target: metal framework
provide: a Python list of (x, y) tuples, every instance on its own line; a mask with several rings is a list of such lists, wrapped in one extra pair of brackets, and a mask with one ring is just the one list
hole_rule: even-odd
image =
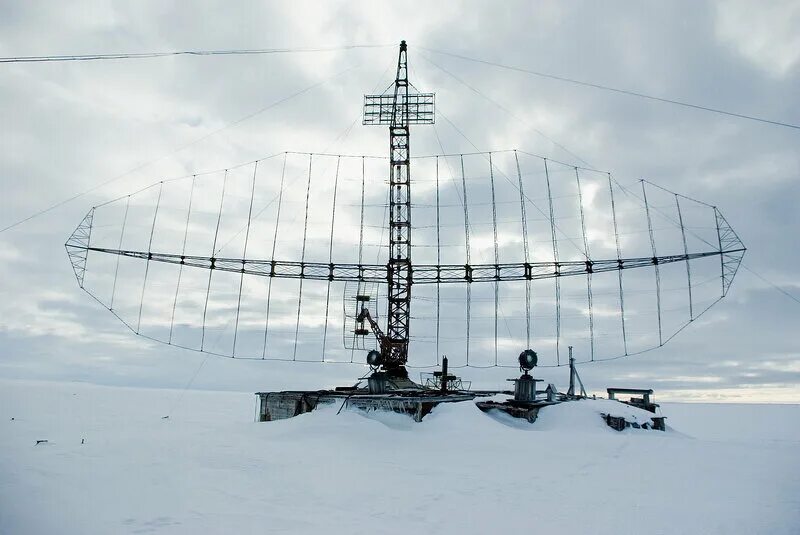
[(94, 214), (94, 208), (87, 213), (87, 214), (69, 238), (65, 244), (68, 255), (80, 287), (83, 288), (86, 269), (87, 259), (91, 237), (91, 232)]
[[(674, 263), (714, 256), (741, 256), (746, 249), (736, 240), (725, 249), (694, 253), (652, 257), (551, 262), (526, 262), (491, 264), (415, 264), (403, 281), (409, 284), (464, 283), (537, 280), (590, 274)], [(220, 271), (278, 278), (377, 283), (385, 283), (398, 280), (392, 270), (392, 265), (307, 262), (194, 256), (141, 251), (111, 249), (89, 246), (80, 247), (70, 244), (70, 249), (85, 253), (91, 251), (152, 261)], [(729, 287), (733, 273), (731, 265), (730, 272), (726, 271), (725, 288)], [(83, 264), (76, 266), (76, 275), (80, 275)]]
[[(559, 353), (562, 332), (570, 332), (569, 318), (561, 330), (561, 277), (585, 278), (589, 343), (584, 354), (591, 360), (604, 360), (640, 353), (633, 348), (629, 353), (627, 321), (634, 325), (630, 332), (635, 332), (637, 316), (637, 302), (634, 295), (633, 305), (626, 310), (622, 272), (638, 268), (652, 269), (655, 275), (656, 309), (658, 321), (658, 345), (662, 346), (684, 328), (662, 332), (662, 302), (660, 272), (670, 273), (664, 266), (679, 262), (686, 262), (686, 280), (688, 287), (688, 322), (694, 321), (716, 302), (702, 309), (706, 302), (694, 303), (693, 288), (693, 269), (691, 263), (703, 258), (720, 256), (722, 298), (727, 294), (745, 251), (745, 246), (716, 207), (670, 191), (646, 181), (641, 182), (641, 197), (612, 179), (611, 174), (601, 173), (601, 179), (584, 176), (588, 172), (598, 171), (580, 168), (520, 151), (537, 159), (533, 163), (544, 164), (538, 173), (544, 182), (547, 204), (543, 210), (525, 193), (523, 176), (517, 151), (513, 150), (513, 160), (509, 160), (509, 167), (515, 169), (516, 177), (510, 178), (496, 165), (498, 153), (477, 153), (470, 156), (485, 158), (489, 166), (485, 178), (488, 184), (484, 200), (478, 195), (477, 203), (491, 206), (491, 237), (493, 241), (493, 263), (473, 263), (474, 257), (470, 252), (470, 218), (480, 214), (471, 213), (467, 192), (467, 178), (464, 168), (464, 154), (448, 155), (460, 162), (460, 170), (450, 169), (450, 176), (457, 191), (460, 183), (460, 204), (451, 206), (463, 208), (464, 244), (465, 256), (460, 264), (442, 264), (442, 228), (446, 226), (440, 219), (440, 198), (439, 155), (435, 161), (435, 206), (435, 222), (436, 264), (412, 264), (412, 223), (410, 135), (410, 124), (433, 124), (435, 95), (418, 93), (408, 80), (406, 43), (401, 42), (395, 80), (387, 93), (364, 96), (363, 124), (389, 126), (389, 195), (388, 210), (389, 224), (388, 257), (385, 264), (363, 262), (365, 215), (365, 181), (364, 156), (325, 155), (308, 153), (283, 153), (283, 163), (280, 167), (280, 188), (274, 200), (277, 204), (274, 229), (269, 258), (248, 258), (256, 238), (251, 233), (251, 221), (260, 214), (253, 214), (259, 161), (253, 162), (253, 175), (247, 175), (246, 189), (250, 200), (245, 206), (247, 219), (241, 230), (244, 237), (242, 249), (223, 256), (217, 248), (225, 196), (236, 196), (236, 188), (225, 191), (229, 182), (228, 169), (224, 172), (218, 210), (213, 216), (217, 225), (206, 232), (209, 238), (213, 232), (212, 250), (201, 249), (199, 254), (187, 254), (187, 238), (193, 213), (193, 198), (199, 198), (195, 190), (196, 175), (182, 178), (191, 178), (186, 217), (181, 223), (183, 245), (174, 249), (177, 253), (155, 250), (153, 239), (158, 227), (163, 226), (159, 212), (162, 191), (169, 180), (151, 185), (159, 189), (152, 215), (148, 212), (145, 220), (138, 223), (149, 235), (149, 240), (140, 241), (136, 247), (125, 247), (126, 225), (130, 228), (132, 224), (128, 217), (128, 209), (131, 204), (131, 197), (148, 189), (104, 203), (97, 208), (119, 201), (122, 225), (118, 237), (115, 232), (111, 238), (103, 237), (109, 233), (103, 229), (102, 219), (93, 207), (79, 224), (65, 244), (74, 271), (80, 286), (137, 334), (157, 341), (190, 349), (213, 353), (214, 339), (206, 343), (206, 317), (214, 308), (209, 309), (209, 297), (215, 271), (237, 274), (236, 287), (235, 314), (231, 319), (233, 334), (231, 353), (223, 356), (298, 361), (298, 342), (300, 338), (301, 310), (303, 303), (303, 280), (327, 281), (322, 329), (322, 362), (325, 358), (332, 282), (357, 284), (355, 295), (357, 310), (348, 319), (357, 321), (353, 332), (354, 344), (346, 349), (367, 349), (363, 338), (373, 334), (380, 348), (382, 367), (390, 376), (404, 378), (408, 376), (406, 368), (409, 354), (412, 290), (414, 284), (432, 284), (436, 286), (435, 330), (437, 365), (439, 356), (440, 320), (440, 285), (465, 284), (466, 296), (465, 366), (484, 367), (470, 363), (471, 284), (476, 283), (490, 283), (494, 290), (493, 334), (494, 338), (494, 366), (502, 366), (498, 361), (499, 317), (503, 315), (503, 322), (508, 331), (506, 319), (500, 307), (499, 283), (506, 281), (524, 281), (526, 347), (530, 347), (534, 326), (532, 310), (532, 281), (553, 279), (555, 312), (554, 342), (556, 365), (564, 363)], [(360, 158), (360, 227), (358, 237), (358, 255), (356, 263), (334, 262), (334, 231), (337, 207), (337, 194), (342, 195), (339, 188), (340, 166), (347, 158)], [(593, 308), (597, 304), (593, 295), (593, 276), (599, 273), (616, 271), (618, 280), (618, 313), (622, 334), (621, 338), (624, 354), (611, 357), (600, 355), (595, 359), (595, 321), (602, 322), (602, 314), (595, 315)], [(276, 259), (276, 245), (287, 224), (281, 220), (281, 209), (286, 182), (287, 154), (300, 154), (309, 156), (307, 163), (303, 160), (303, 171), (298, 173), (296, 180), (304, 180), (299, 193), (304, 193), (304, 201), (299, 201), (297, 206), (304, 206), (303, 214), (302, 239), (299, 261)], [(316, 158), (322, 156), (335, 156), (336, 163), (330, 209), (330, 235), (326, 236), (327, 262), (306, 261), (307, 244), (309, 232), (309, 213), (314, 210), (308, 205), (312, 190), (317, 187), (319, 171)], [(153, 262), (178, 266), (175, 290), (169, 297), (170, 315), (168, 336), (163, 339), (152, 338), (141, 332), (143, 308), (149, 268)], [(176, 311), (184, 269), (189, 267), (208, 270), (208, 275), (202, 289), (206, 299), (198, 298), (198, 305), (202, 310), (202, 330), (198, 329), (200, 341), (199, 349), (182, 345), (173, 338), (173, 329), (176, 325)], [(292, 279), (300, 281), (296, 311), (292, 308), (294, 339), (294, 347), (281, 357), (268, 353), (268, 335), (271, 331), (270, 312), (273, 279)], [(265, 314), (263, 326), (263, 347), (257, 356), (237, 356), (237, 347), (243, 345), (239, 336), (240, 320), (247, 321), (247, 316), (241, 313), (244, 275), (267, 277)], [(596, 203), (596, 209), (610, 216), (616, 257), (600, 259), (592, 258), (588, 233), (589, 214), (584, 213), (583, 195), (588, 191), (583, 189), (582, 180), (593, 180), (592, 186), (605, 188), (606, 177), (608, 185), (608, 204)], [(495, 190), (503, 178), (519, 195), (519, 220), (522, 236), (522, 247), (517, 262), (501, 262), (498, 231), (498, 205), (501, 201)], [(133, 320), (129, 323), (123, 319), (115, 308), (120, 261), (123, 257), (144, 260), (144, 280), (135, 282), (136, 301)], [(624, 219), (618, 220), (617, 205), (619, 201), (630, 202), (646, 216), (649, 245), (626, 257), (622, 252), (620, 224)], [(110, 291), (110, 304), (107, 304), (85, 287), (86, 269), (89, 252), (116, 256)], [(578, 229), (583, 243), (576, 243), (559, 225), (559, 220), (566, 217), (564, 203), (553, 205), (559, 188), (564, 188), (564, 175), (553, 174), (565, 171), (575, 176), (567, 182), (574, 184)], [(540, 213), (540, 230), (547, 233), (549, 239), (539, 241), (552, 246), (552, 261), (534, 261), (534, 241), (529, 242), (528, 212), (532, 208)], [(667, 221), (680, 230), (680, 247), (673, 247), (665, 256), (666, 248), (656, 247), (658, 228), (653, 225), (653, 216)], [(697, 207), (713, 211), (714, 227), (694, 227), (685, 224)], [(674, 203), (676, 217), (663, 211), (664, 205), (658, 202), (660, 193), (655, 191), (648, 202), (648, 189), (651, 185), (669, 194), (670, 206)], [(377, 310), (375, 287), (386, 288), (387, 317), (384, 323)], [(705, 244), (700, 251), (690, 249), (687, 239), (687, 232)], [(692, 228), (708, 228), (710, 233), (715, 231), (713, 238), (709, 235), (704, 238), (695, 234)], [(580, 254), (576, 257), (569, 249), (570, 242)], [(636, 278), (629, 277), (631, 286), (635, 289)], [(570, 365), (574, 366), (575, 360), (570, 349)], [(93, 224), (97, 224), (99, 231), (92, 235)], [(612, 288), (611, 293), (616, 301), (617, 290)], [(208, 330), (214, 330), (213, 322), (209, 322)], [(568, 291), (568, 280), (562, 281)], [(666, 286), (664, 300), (668, 300)], [(699, 270), (704, 264), (697, 262)], [(614, 256), (612, 251), (604, 256)], [(663, 328), (670, 327), (665, 321)], [(312, 177), (317, 181), (312, 186)], [(615, 301), (611, 307), (617, 309)], [(257, 337), (262, 338), (260, 330)]]
[(718, 238), (722, 276), (722, 295), (726, 296), (743, 257), (745, 250), (739, 237), (716, 207), (713, 208), (715, 216)]
[(410, 124), (432, 124), (434, 120), (434, 94), (410, 93), (407, 64), (407, 44), (401, 40), (395, 80), (392, 94), (372, 95), (365, 96), (363, 124), (368, 125), (389, 125), (390, 151), (389, 257), (387, 266), (388, 306), (386, 332), (374, 331), (381, 344), (384, 369), (394, 376), (407, 377), (405, 367), (408, 357), (412, 279), (411, 248), (411, 184), (410, 161)]

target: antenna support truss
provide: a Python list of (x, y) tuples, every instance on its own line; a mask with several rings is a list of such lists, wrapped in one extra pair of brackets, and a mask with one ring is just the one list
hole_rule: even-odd
[[(248, 243), (256, 184), (258, 161), (253, 162), (253, 172), (247, 183), (251, 195), (242, 251), (226, 255), (219, 254), (223, 248), (216, 247), (228, 179), (228, 169), (224, 172), (213, 244), (209, 253), (202, 247), (199, 254), (190, 254), (198, 248), (187, 249), (186, 242), (193, 214), (192, 203), (197, 175), (192, 175), (183, 236), (183, 246), (180, 253), (170, 253), (153, 247), (153, 238), (156, 233), (164, 181), (153, 185), (158, 187), (158, 195), (151, 218), (138, 222), (139, 227), (145, 225), (149, 232), (149, 240), (125, 247), (123, 243), (132, 195), (115, 200), (126, 199), (121, 217), (122, 223), (118, 241), (109, 244), (106, 230), (92, 234), (93, 224), (100, 228), (110, 225), (97, 225), (99, 220), (94, 207), (89, 211), (66, 242), (65, 246), (79, 285), (113, 313), (135, 333), (141, 336), (142, 314), (147, 284), (148, 269), (152, 262), (179, 266), (176, 287), (171, 303), (172, 311), (169, 328), (169, 338), (164, 340), (147, 336), (156, 341), (200, 351), (213, 352), (204, 346), (212, 273), (218, 271), (237, 274), (239, 278), (233, 327), (233, 340), (231, 354), (213, 353), (238, 358), (267, 358), (272, 279), (289, 279), (300, 280), (294, 336), (294, 349), (291, 360), (296, 360), (300, 326), (301, 304), (303, 297), (302, 280), (328, 281), (325, 305), (325, 325), (323, 333), (322, 361), (325, 362), (325, 342), (327, 335), (331, 283), (335, 281), (357, 283), (356, 302), (359, 308), (353, 318), (357, 323), (354, 336), (374, 335), (380, 347), (382, 372), (395, 379), (408, 377), (407, 364), (409, 354), (412, 293), (412, 286), (418, 284), (436, 285), (436, 352), (438, 365), (439, 345), (440, 284), (465, 284), (467, 289), (466, 310), (466, 366), (469, 368), (471, 284), (476, 283), (489, 283), (494, 286), (494, 341), (495, 345), (494, 366), (498, 366), (497, 357), (498, 331), (498, 287), (500, 282), (525, 281), (525, 333), (528, 347), (532, 336), (531, 305), (531, 281), (554, 279), (556, 312), (555, 319), (555, 347), (556, 365), (561, 365), (558, 355), (558, 344), (561, 337), (561, 298), (560, 287), (563, 277), (585, 277), (587, 286), (587, 315), (589, 323), (589, 347), (587, 351), (591, 361), (595, 360), (594, 338), (595, 334), (593, 308), (592, 281), (593, 274), (618, 271), (619, 303), (618, 314), (621, 326), (623, 355), (601, 359), (606, 360), (640, 353), (629, 351), (626, 322), (626, 308), (624, 304), (623, 271), (646, 268), (653, 269), (656, 285), (656, 311), (658, 318), (659, 347), (681, 331), (686, 324), (664, 339), (662, 335), (662, 296), (659, 276), (664, 265), (682, 262), (686, 263), (686, 281), (688, 285), (688, 321), (692, 322), (727, 294), (746, 251), (739, 237), (716, 207), (667, 190), (643, 180), (641, 198), (617, 183), (618, 187), (626, 194), (625, 200), (636, 210), (641, 204), (647, 217), (647, 228), (650, 239), (649, 248), (642, 248), (623, 256), (617, 217), (614, 182), (610, 174), (602, 173), (602, 180), (595, 177), (594, 186), (601, 187), (608, 180), (608, 197), (616, 255), (606, 253), (606, 258), (592, 258), (590, 254), (584, 205), (581, 195), (581, 177), (579, 168), (556, 161), (560, 167), (567, 166), (569, 174), (573, 174), (576, 193), (583, 247), (573, 243), (582, 256), (559, 254), (557, 233), (563, 234), (572, 243), (572, 238), (556, 225), (550, 177), (552, 170), (547, 159), (530, 153), (524, 153), (543, 162), (549, 210), (544, 212), (523, 192), (523, 183), (517, 151), (513, 151), (518, 184), (505, 177), (519, 192), (522, 251), (515, 262), (500, 262), (497, 226), (497, 206), (499, 202), (495, 196), (495, 171), (502, 173), (492, 160), (492, 153), (476, 153), (484, 156), (489, 164), (488, 180), (491, 191), (491, 205), (494, 248), (494, 263), (472, 263), (475, 257), (471, 257), (469, 241), (470, 233), (466, 179), (464, 168), (464, 155), (451, 155), (459, 158), (461, 165), (462, 204), (464, 209), (464, 231), (466, 256), (461, 264), (443, 264), (441, 255), (439, 206), (439, 156), (436, 156), (436, 258), (435, 263), (412, 264), (412, 224), (410, 128), (414, 124), (432, 124), (434, 120), (434, 93), (418, 93), (408, 80), (406, 43), (402, 41), (400, 46), (395, 80), (384, 94), (364, 96), (363, 124), (389, 126), (389, 195), (388, 212), (389, 224), (388, 257), (384, 263), (363, 263), (362, 258), (364, 223), (364, 156), (361, 156), (361, 226), (359, 238), (359, 253), (357, 263), (334, 262), (334, 221), (340, 158), (347, 158), (337, 154), (336, 175), (334, 180), (328, 262), (306, 262), (307, 224), (311, 186), (311, 163), (313, 154), (308, 153), (308, 176), (305, 191), (305, 203), (306, 225), (303, 230), (302, 251), (299, 261), (276, 259), (276, 248), (278, 237), (286, 167), (286, 153), (281, 173), (280, 187), (271, 256), (255, 258), (248, 254)], [(209, 271), (205, 288), (205, 299), (202, 303), (203, 315), (202, 327), (198, 327), (195, 332), (201, 332), (199, 349), (174, 341), (175, 312), (181, 287), (181, 275), (185, 266)], [(237, 341), (242, 345), (238, 334), (245, 275), (268, 278), (262, 351), (259, 357), (237, 356)], [(145, 269), (138, 301), (134, 306), (136, 319), (130, 324), (119, 314), (120, 306), (115, 307), (120, 260), (124, 257), (144, 260)], [(698, 315), (696, 306), (697, 294), (692, 290), (698, 287), (703, 297), (703, 283), (693, 285), (694, 260), (719, 256), (722, 296), (705, 306), (708, 301), (700, 301), (705, 308)], [(116, 257), (109, 305), (93, 294), (93, 282), (85, 286), (87, 259), (90, 252), (102, 253)], [(537, 256), (548, 261), (531, 261), (527, 225), (526, 204), (535, 208), (549, 221), (553, 255)], [(669, 248), (656, 248), (656, 231), (662, 230), (653, 226), (653, 216), (668, 220), (681, 231), (677, 242), (673, 233)], [(387, 289), (387, 316), (385, 322), (379, 318), (378, 309), (366, 307), (370, 297), (365, 285), (377, 285)], [(658, 188), (673, 198), (677, 219), (662, 210), (665, 206), (648, 201), (647, 185)], [(714, 213), (714, 227), (708, 227), (705, 218), (700, 228), (687, 225), (684, 220), (692, 221), (692, 213), (698, 206), (702, 210), (711, 209)], [(700, 251), (693, 251), (686, 239), (689, 232), (693, 241), (698, 240), (706, 244)], [(709, 234), (704, 238), (693, 231), (707, 229)], [(426, 308), (422, 305), (419, 317), (424, 317)], [(416, 333), (415, 342), (426, 337)], [(700, 267), (716, 263), (700, 263)], [(574, 367), (574, 359), (570, 357), (570, 364)], [(116, 206), (122, 211), (123, 202)], [(663, 194), (656, 192), (656, 200)], [(417, 244), (417, 248), (431, 246)], [(383, 242), (377, 247), (387, 247)], [(271, 356), (269, 360), (281, 360)], [(605, 210), (602, 203), (598, 209)], [(427, 299), (418, 295), (419, 300)]]
[(386, 332), (380, 340), (383, 356), (383, 368), (393, 376), (407, 377), (405, 365), (408, 359), (412, 275), (411, 252), (411, 184), (410, 161), (410, 124), (432, 124), (434, 120), (434, 94), (411, 93), (407, 65), (407, 44), (401, 40), (395, 79), (391, 93), (365, 96), (363, 122), (367, 125), (388, 125), (390, 142), (389, 223), (389, 255), (386, 278), (388, 289), (387, 295), (388, 307)]
[[(414, 265), (406, 280), (410, 284), (464, 283), (537, 280), (638, 268), (693, 260), (713, 256), (742, 256), (746, 249), (737, 241), (737, 246), (728, 249), (666, 256), (582, 261), (543, 262), (488, 264), (424, 264)], [(184, 266), (275, 278), (385, 283), (393, 279), (392, 265), (307, 262), (193, 256), (142, 251), (112, 249), (69, 244), (74, 253), (91, 251)], [(726, 290), (733, 275), (726, 271)]]

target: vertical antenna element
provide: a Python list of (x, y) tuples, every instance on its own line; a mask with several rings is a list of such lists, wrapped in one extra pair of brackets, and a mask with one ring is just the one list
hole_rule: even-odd
[(144, 297), (149, 270), (152, 244), (156, 222), (160, 204), (161, 196), (163, 188), (163, 180), (159, 186), (159, 191), (152, 224), (151, 229), (148, 246), (148, 257), (146, 262), (144, 278), (142, 288), (139, 311), (137, 325), (136, 334), (139, 334), (141, 326), (141, 321)]
[(623, 284), (623, 280), (622, 271), (624, 267), (621, 254), (621, 250), (616, 213), (613, 187), (611, 174), (607, 173), (610, 194), (611, 210), (615, 239), (618, 267), (617, 271), (618, 275), (619, 300), (621, 324), (623, 339), (624, 354), (628, 355), (627, 339), (625, 318)]
[(658, 257), (656, 247), (652, 225), (649, 205), (647, 200), (645, 183), (642, 179), (641, 182), (647, 220), (649, 236), (651, 244), (652, 258), (652, 262), (654, 266), (656, 286), (657, 314), (659, 337), (659, 346), (663, 345), (662, 330), (661, 304), (660, 274)]
[(678, 194), (674, 194), (681, 232), (684, 252), (686, 258), (685, 262), (686, 266), (688, 287), (688, 296), (689, 304), (690, 322), (694, 320), (692, 291), (691, 272), (690, 261), (688, 255), (688, 249), (686, 237), (686, 232), (683, 220)]
[[(464, 221), (465, 231), (466, 265), (470, 266), (471, 262), (469, 232), (469, 217), (467, 193), (463, 155), (460, 155), (461, 172), (463, 195)], [(469, 366), (470, 348), (471, 305), (471, 280), (468, 278), (466, 286), (466, 294), (467, 298), (466, 303), (466, 365)], [(470, 269), (468, 266), (467, 272), (469, 278)]]
[(461, 176), (463, 196), (464, 219), (465, 235), (466, 264), (471, 264), (469, 229), (469, 216), (467, 196), (467, 191), (464, 164), (463, 155), (460, 155)]
[[(435, 163), (436, 202), (436, 229), (437, 251), (437, 265), (441, 265), (441, 248), (440, 215), (440, 202), (439, 179), (439, 156), (436, 156)], [(440, 283), (437, 277), (436, 288), (436, 363), (439, 364), (440, 322)]]
[(713, 207), (715, 218), (715, 223), (718, 240), (721, 272), (721, 277), (722, 295), (724, 296), (726, 292), (725, 277), (725, 263), (723, 254), (722, 236), (721, 238), (720, 222), (719, 213), (716, 207)]
[(185, 257), (189, 225), (191, 213), (196, 179), (196, 175), (193, 175), (191, 185), (184, 236), (181, 255), (182, 259), (179, 269), (171, 317), (168, 344), (171, 344), (173, 334), (175, 313), (176, 313), (177, 300), (179, 293), (184, 263), (183, 262), (183, 257)]
[(494, 363), (496, 367), (498, 363), (498, 319), (499, 297), (499, 251), (497, 227), (496, 199), (492, 158), (492, 154), (490, 151), (489, 156), (490, 177), (492, 208), (492, 212), (494, 255), (494, 260), (496, 277), (494, 283)]
[(549, 171), (546, 158), (543, 158), (549, 207), (549, 215), (551, 231), (551, 236), (555, 270), (555, 275), (554, 279), (555, 285), (556, 315), (556, 347), (557, 365), (560, 365), (560, 351), (561, 315), (560, 292), (560, 271), (558, 249), (558, 243), (556, 235), (556, 230), (554, 213), (552, 195), (549, 177)]
[(362, 155), (362, 170), (361, 185), (360, 208), (360, 223), (359, 236), (358, 259), (358, 264), (361, 265), (363, 261), (363, 249), (364, 227), (364, 214), (365, 192), (365, 157)]
[[(285, 176), (287, 153), (284, 153), (278, 199), (276, 220), (270, 259), (274, 270), (275, 254), (279, 227)], [(262, 354), (262, 360), (266, 358), (267, 341), (269, 326), (269, 319), (271, 299), (271, 292), (274, 272), (271, 270), (268, 282), (264, 336)]]
[[(304, 227), (301, 254), (301, 266), (305, 260), (306, 245), (307, 243), (308, 217), (310, 195), (312, 171), (312, 161), (313, 155), (309, 153), (307, 188), (305, 204)], [(296, 321), (296, 326), (292, 361), (296, 360), (299, 330), (299, 326), (301, 311), (303, 288), (303, 283), (304, 279), (302, 271), (299, 282), (298, 303)]]
[(211, 253), (212, 254), (210, 267), (203, 313), (200, 352), (204, 350), (205, 329), (207, 313), (208, 303), (213, 272), (215, 268), (216, 257), (215, 259), (216, 246), (223, 207), (228, 173), (227, 168), (224, 173), (224, 176), (217, 221), (215, 231)]
[(323, 332), (322, 361), (325, 361), (325, 355), (329, 315), (330, 297), (330, 291), (333, 278), (333, 270), (332, 255), (334, 238), (336, 203), (338, 187), (340, 164), (341, 157), (337, 157), (332, 204), (331, 219), (331, 229), (329, 247), (329, 262), (330, 272), (327, 283), (326, 302), (325, 315)]
[(247, 220), (242, 260), (241, 262), (242, 266), (240, 276), (240, 281), (238, 293), (234, 332), (232, 351), (231, 357), (235, 358), (238, 333), (242, 293), (249, 238), (255, 189), (258, 165), (258, 160), (254, 164), (254, 169), (251, 188), (251, 195), (249, 203), (248, 218)]
[(594, 358), (595, 348), (594, 331), (593, 301), (592, 284), (592, 275), (593, 271), (592, 262), (590, 259), (590, 252), (587, 233), (586, 231), (585, 216), (582, 200), (582, 192), (578, 167), (575, 167), (575, 172), (578, 196), (581, 226), (584, 248), (584, 254), (586, 258), (587, 290), (588, 315), (590, 338), (590, 357), (593, 362)]
[[(113, 310), (113, 306), (114, 302), (120, 261), (122, 255), (118, 255), (116, 260), (116, 264), (114, 277), (114, 281), (112, 287), (112, 292), (109, 310)], [(127, 196), (126, 204), (120, 236), (118, 247), (120, 251), (122, 248), (123, 239), (126, 225), (130, 202), (130, 195)]]
[[(527, 266), (530, 262), (530, 258), (528, 240), (527, 220), (523, 184), (518, 155), (515, 149), (514, 154), (518, 178), (518, 187), (520, 194), (521, 222), (522, 226), (524, 259)], [(526, 277), (525, 284), (525, 301), (526, 323), (526, 347), (531, 348), (531, 338), (532, 328), (530, 308), (531, 306), (531, 279)]]
[[(361, 185), (360, 208), (359, 244), (358, 247), (358, 265), (361, 266), (363, 261), (363, 248), (364, 228), (365, 180), (365, 157), (361, 156), (362, 170)], [(350, 363), (354, 362), (354, 353), (357, 345), (356, 342), (357, 335), (355, 329), (353, 332), (350, 359)], [(365, 293), (363, 283), (364, 282), (358, 281), (356, 295), (361, 295)]]

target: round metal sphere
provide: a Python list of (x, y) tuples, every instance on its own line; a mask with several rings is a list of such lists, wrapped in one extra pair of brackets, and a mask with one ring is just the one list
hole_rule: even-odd
[(379, 366), (382, 362), (382, 356), (380, 352), (376, 350), (371, 350), (367, 355), (367, 363), (371, 366)]
[(536, 352), (530, 349), (526, 349), (526, 350), (519, 354), (519, 361), (520, 367), (526, 370), (530, 370), (537, 365), (538, 361), (538, 357)]

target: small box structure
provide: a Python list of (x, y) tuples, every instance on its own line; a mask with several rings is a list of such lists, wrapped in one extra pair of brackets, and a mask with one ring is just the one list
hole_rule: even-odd
[[(608, 399), (618, 401), (650, 412), (656, 415), (659, 405), (653, 402), (652, 397), (654, 393), (652, 389), (616, 388), (607, 388)], [(651, 418), (653, 422), (653, 429), (662, 431), (666, 431), (665, 416), (658, 415)], [(620, 428), (620, 422), (612, 421), (615, 417), (607, 417), (607, 422), (609, 426), (615, 429), (620, 430), (626, 426), (623, 418)], [(616, 397), (619, 394), (628, 395), (632, 396), (627, 400), (621, 400)]]
[(324, 395), (324, 392), (302, 391), (288, 391), (284, 392), (260, 392), (255, 394), (259, 399), (257, 420), (261, 422), (271, 421), (289, 418), (312, 411), (321, 403), (325, 404), (332, 403), (333, 399)]
[(257, 421), (265, 422), (291, 418), (314, 410), (322, 405), (337, 404), (344, 408), (352, 408), (367, 412), (380, 410), (410, 415), (418, 423), (440, 403), (447, 403), (471, 401), (478, 397), (494, 395), (498, 392), (442, 392), (430, 390), (395, 390), (380, 394), (372, 394), (366, 389), (341, 388), (336, 390), (305, 391), (257, 392)]
[[(620, 401), (636, 407), (641, 408), (650, 412), (655, 413), (659, 405), (652, 402), (653, 390), (649, 389), (617, 388), (613, 388), (607, 387), (608, 399)], [(617, 399), (616, 394), (632, 395), (632, 396), (638, 395), (642, 397), (631, 397), (626, 401)]]

